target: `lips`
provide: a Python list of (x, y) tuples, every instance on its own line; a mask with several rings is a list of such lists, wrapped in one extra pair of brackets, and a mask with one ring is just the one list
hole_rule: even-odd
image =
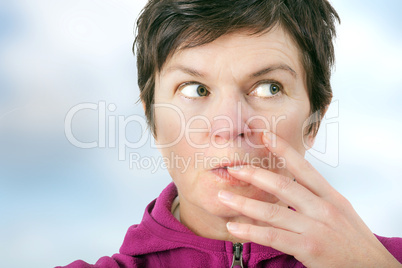
[(217, 169), (222, 168), (227, 169), (227, 167), (241, 166), (248, 165), (248, 163), (247, 162), (237, 161), (229, 161), (227, 162), (223, 162), (215, 166), (213, 169)]
[(212, 169), (211, 172), (217, 176), (215, 178), (217, 182), (221, 183), (225, 183), (230, 185), (243, 186), (249, 185), (248, 183), (241, 181), (230, 175), (227, 169), (227, 167), (231, 167), (241, 165), (239, 164), (231, 163), (227, 165), (222, 165), (219, 167)]

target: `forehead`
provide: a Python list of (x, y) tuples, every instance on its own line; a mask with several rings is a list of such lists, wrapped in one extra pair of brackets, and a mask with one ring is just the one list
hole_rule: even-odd
[(181, 67), (190, 65), (197, 70), (208, 72), (219, 71), (218, 68), (223, 69), (228, 68), (235, 73), (264, 66), (268, 64), (286, 66), (295, 71), (295, 74), (300, 75), (303, 73), (300, 60), (300, 52), (298, 47), (288, 33), (281, 26), (276, 26), (269, 31), (261, 34), (252, 34), (248, 31), (240, 31), (224, 35), (210, 43), (195, 47), (178, 49), (172, 56), (167, 59), (160, 73), (161, 77), (172, 72)]

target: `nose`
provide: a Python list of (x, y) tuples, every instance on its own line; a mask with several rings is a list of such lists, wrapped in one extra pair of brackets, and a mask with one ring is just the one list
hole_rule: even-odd
[(219, 144), (223, 144), (231, 142), (237, 139), (244, 139), (251, 131), (247, 123), (247, 111), (245, 101), (240, 97), (230, 96), (218, 101), (215, 104), (214, 115), (212, 119), (211, 128), (210, 134), (212, 139)]

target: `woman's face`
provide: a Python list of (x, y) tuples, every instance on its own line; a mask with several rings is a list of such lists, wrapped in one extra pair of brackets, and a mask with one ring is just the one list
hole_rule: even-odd
[(232, 211), (218, 201), (218, 191), (224, 189), (256, 199), (274, 203), (278, 201), (275, 197), (265, 193), (255, 187), (230, 177), (225, 167), (243, 164), (251, 164), (291, 176), (284, 168), (284, 160), (274, 156), (262, 145), (261, 136), (265, 128), (283, 138), (304, 156), (305, 150), (303, 143), (303, 126), (309, 115), (310, 105), (305, 83), (305, 74), (300, 61), (298, 48), (287, 33), (278, 26), (267, 33), (260, 35), (249, 35), (245, 32), (228, 34), (208, 44), (178, 51), (167, 61), (155, 81), (155, 119), (157, 142), (170, 174), (178, 188), (181, 203), (207, 212), (217, 216), (227, 217), (236, 216), (237, 212)]

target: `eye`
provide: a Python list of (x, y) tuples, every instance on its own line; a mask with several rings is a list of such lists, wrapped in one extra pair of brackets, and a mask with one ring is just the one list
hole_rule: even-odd
[(181, 85), (179, 89), (184, 96), (191, 98), (205, 97), (209, 95), (210, 93), (208, 90), (204, 85), (196, 83), (184, 83), (186, 84)]
[(281, 86), (276, 83), (270, 82), (264, 82), (259, 84), (254, 88), (254, 90), (248, 95), (251, 95), (261, 97), (271, 97), (281, 92)]

